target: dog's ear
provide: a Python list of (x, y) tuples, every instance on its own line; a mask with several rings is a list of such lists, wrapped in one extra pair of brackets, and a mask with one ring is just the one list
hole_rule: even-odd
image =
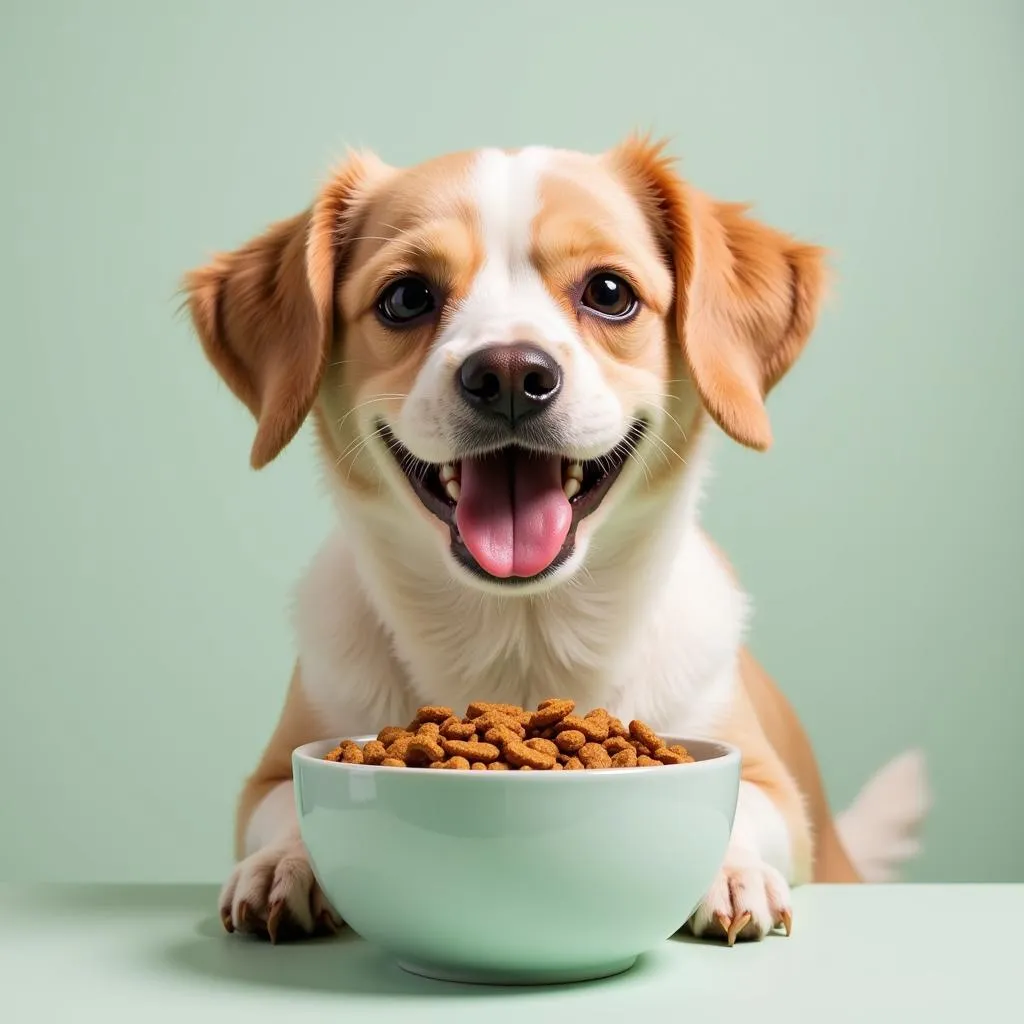
[(335, 329), (335, 282), (341, 247), (372, 182), (385, 168), (372, 154), (352, 155), (330, 179), (309, 211), (270, 226), (264, 233), (233, 252), (217, 255), (209, 264), (186, 275), (184, 285), (190, 316), (208, 358), (235, 395), (246, 405), (258, 423), (251, 454), (251, 465), (258, 470), (274, 459), (294, 437), (314, 403), (332, 345)]
[(773, 439), (764, 399), (793, 364), (810, 337), (825, 290), (825, 250), (798, 241), (749, 217), (744, 206), (715, 202), (684, 184), (662, 148), (642, 139), (630, 139), (611, 153), (613, 165), (629, 182), (642, 203), (672, 265), (675, 281), (675, 329), (691, 378), (708, 412), (731, 437), (750, 448), (766, 450)]

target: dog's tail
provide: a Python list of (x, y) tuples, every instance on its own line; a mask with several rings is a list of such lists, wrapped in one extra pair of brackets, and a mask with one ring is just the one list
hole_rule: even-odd
[(912, 749), (900, 755), (879, 769), (861, 790), (850, 807), (836, 817), (836, 826), (841, 842), (855, 867), (866, 882), (889, 882), (897, 879), (900, 867), (918, 854), (920, 847), (920, 833), (931, 802), (923, 752)]

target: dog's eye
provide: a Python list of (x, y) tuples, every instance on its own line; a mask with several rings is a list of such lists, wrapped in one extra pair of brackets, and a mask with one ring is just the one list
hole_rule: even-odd
[(377, 306), (379, 313), (383, 319), (392, 324), (406, 324), (425, 316), (435, 310), (436, 302), (433, 292), (426, 282), (416, 277), (406, 277), (395, 282), (386, 288), (379, 298)]
[(636, 310), (638, 303), (634, 292), (624, 280), (615, 274), (602, 272), (593, 276), (588, 282), (582, 294), (581, 301), (584, 306), (606, 318), (619, 320), (627, 318)]

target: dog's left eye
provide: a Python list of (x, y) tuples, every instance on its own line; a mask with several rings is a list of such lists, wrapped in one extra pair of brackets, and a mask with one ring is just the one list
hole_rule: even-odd
[(638, 301), (631, 287), (618, 275), (600, 271), (590, 279), (584, 289), (581, 299), (582, 305), (606, 318), (620, 320), (628, 317), (637, 309)]
[(436, 302), (433, 291), (427, 283), (418, 277), (406, 277), (395, 282), (385, 289), (378, 300), (377, 309), (382, 318), (391, 324), (404, 325), (432, 313), (436, 308)]

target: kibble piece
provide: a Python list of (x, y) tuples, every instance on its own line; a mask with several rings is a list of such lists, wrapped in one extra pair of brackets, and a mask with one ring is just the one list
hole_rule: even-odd
[(572, 713), (575, 707), (574, 701), (569, 700), (552, 700), (544, 702), (532, 715), (529, 724), (532, 729), (540, 730), (559, 722)]
[(447, 739), (458, 740), (469, 740), (475, 733), (475, 727), (471, 722), (467, 723), (463, 723), (458, 719), (453, 716), (440, 726), (440, 732), (441, 736)]
[(635, 751), (628, 743), (624, 748), (620, 750), (611, 757), (611, 767), (616, 768), (632, 768), (637, 766), (637, 756)]
[(431, 769), (444, 769), (448, 767), (447, 761), (442, 760), (438, 760), (430, 763), (426, 766)]
[(567, 771), (584, 770), (584, 766), (581, 760), (577, 757), (574, 756), (567, 759), (563, 767)]
[(496, 761), (485, 766), (489, 770), (500, 770), (502, 771), (509, 770), (509, 765), (502, 761)]
[(474, 719), (472, 723), (476, 732), (484, 736), (492, 728), (500, 727), (509, 729), (520, 739), (525, 737), (525, 729), (518, 719), (498, 712), (489, 712)]
[(553, 741), (538, 737), (524, 741), (525, 745), (530, 748), (547, 754), (556, 759), (559, 753), (559, 749)]
[(535, 770), (529, 765), (524, 765), (519, 766), (518, 771), (530, 771)]
[(481, 762), (474, 762), (471, 766), (471, 770), (477, 771), (482, 770), (486, 770), (488, 767), (488, 765)]
[(451, 708), (440, 706), (423, 706), (418, 709), (417, 713), (417, 717), (420, 723), (430, 723), (439, 724), (454, 716)]
[(450, 757), (458, 757), (464, 759), (468, 762), (478, 761), (486, 764), (498, 759), (501, 752), (497, 746), (489, 743), (473, 742), (443, 739), (441, 744), (445, 752)]
[(387, 756), (386, 747), (382, 742), (375, 740), (366, 743), (362, 749), (363, 763), (370, 765), (378, 765), (382, 763)]
[(416, 736), (430, 736), (435, 742), (440, 740), (440, 726), (436, 723), (428, 722), (420, 725), (416, 732)]
[(500, 725), (491, 727), (483, 735), (484, 741), (502, 748), (509, 742), (519, 742), (522, 738), (519, 733), (507, 726)]
[(587, 742), (594, 742), (601, 743), (608, 738), (608, 721), (600, 718), (590, 719), (570, 715), (559, 721), (556, 726), (559, 732), (567, 730), (579, 731), (583, 734)]
[(471, 763), (467, 758), (460, 756), (453, 756), (448, 759), (446, 766), (447, 768), (457, 770), (471, 770)]
[(407, 757), (408, 749), (414, 738), (414, 735), (404, 732), (387, 747), (387, 753), (389, 758), (398, 759), (404, 763)]
[(636, 767), (660, 767), (664, 766), (661, 761), (645, 755), (642, 755), (637, 757)]
[(392, 767), (398, 767), (402, 768), (406, 767), (404, 760), (400, 760), (392, 757), (387, 757), (381, 761), (381, 766)]
[(517, 718), (522, 714), (524, 709), (519, 706), (505, 703), (485, 702), (474, 702), (467, 706), (467, 716), (471, 718), (476, 718), (487, 714), (490, 712), (496, 712), (505, 714), (509, 716)]
[(509, 764), (521, 769), (526, 768), (542, 770), (550, 769), (556, 761), (555, 756), (532, 749), (519, 741), (505, 745), (505, 757)]
[(377, 738), (379, 742), (383, 743), (385, 747), (389, 747), (393, 743), (401, 737), (409, 735), (406, 730), (399, 727), (388, 726), (381, 730), (378, 734)]
[(660, 738), (646, 723), (638, 720), (634, 720), (630, 722), (629, 728), (631, 737), (647, 748), (650, 752), (665, 746)]
[(662, 747), (655, 750), (652, 756), (664, 764), (678, 764), (685, 763), (685, 757), (665, 747)]
[(618, 753), (627, 749), (631, 750), (635, 756), (636, 752), (629, 740), (621, 736), (611, 736), (602, 744), (608, 752), (613, 756)]
[(611, 766), (611, 757), (600, 743), (587, 743), (579, 750), (578, 757), (586, 769), (597, 769), (606, 768)]
[(429, 763), (444, 759), (445, 754), (444, 750), (436, 740), (428, 735), (417, 735), (409, 742), (406, 754), (406, 763)]
[(564, 769), (562, 764), (556, 762), (550, 770), (553, 771), (563, 771)]
[(554, 741), (558, 749), (566, 753), (574, 753), (580, 749), (587, 741), (587, 737), (581, 731), (573, 729), (568, 730), (557, 733)]
[(616, 737), (627, 738), (629, 734), (628, 728), (623, 724), (621, 720), (612, 716), (609, 720), (609, 737)]

